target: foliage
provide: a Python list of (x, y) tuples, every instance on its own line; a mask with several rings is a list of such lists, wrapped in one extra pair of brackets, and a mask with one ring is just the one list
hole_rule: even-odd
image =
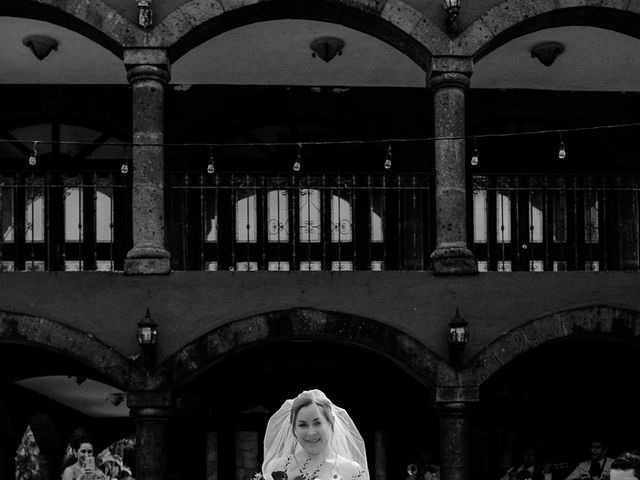
[(39, 459), (40, 450), (37, 444), (31, 428), (27, 427), (20, 444), (16, 451), (15, 463), (16, 465), (16, 480), (38, 480), (40, 474)]

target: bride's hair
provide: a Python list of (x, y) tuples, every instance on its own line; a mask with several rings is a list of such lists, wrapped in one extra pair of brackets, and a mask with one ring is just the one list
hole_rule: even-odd
[(312, 391), (304, 391), (297, 396), (293, 401), (291, 408), (290, 423), (291, 421), (292, 429), (294, 427), (298, 412), (302, 408), (315, 403), (321, 410), (324, 416), (331, 426), (333, 431), (335, 423), (335, 418), (330, 401), (328, 399), (323, 393), (317, 390)]

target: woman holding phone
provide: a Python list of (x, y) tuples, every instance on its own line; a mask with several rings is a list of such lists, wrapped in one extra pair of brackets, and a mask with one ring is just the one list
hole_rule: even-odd
[(75, 463), (65, 468), (62, 475), (62, 480), (95, 480), (99, 479), (104, 480), (104, 473), (95, 467), (95, 458), (93, 454), (93, 445), (90, 439), (85, 436), (81, 436), (74, 440), (71, 446), (73, 454), (76, 459)]

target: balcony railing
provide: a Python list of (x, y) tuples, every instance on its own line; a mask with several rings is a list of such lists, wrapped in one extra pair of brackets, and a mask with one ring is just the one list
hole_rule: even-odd
[[(267, 271), (427, 270), (429, 255), (435, 247), (432, 175), (427, 174), (363, 173), (260, 173), (250, 174), (183, 172), (168, 172), (166, 179), (167, 238), (173, 270), (204, 270)], [(475, 175), (470, 203), (470, 244), (478, 260), (480, 271), (638, 270), (640, 262), (640, 176), (521, 175)], [(90, 172), (28, 172), (0, 173), (0, 271), (83, 270), (123, 270), (126, 253), (132, 246), (130, 175)]]
[(122, 270), (127, 249), (131, 247), (131, 214), (130, 191), (123, 176), (90, 172), (62, 173), (52, 172), (42, 173), (0, 173), (0, 271), (93, 270), (109, 271)]
[(640, 178), (636, 176), (502, 175), (478, 175), (473, 178), (473, 250), (479, 262), (479, 271), (494, 271), (637, 270), (640, 248), (638, 205), (640, 192)]
[(172, 173), (169, 179), (170, 240), (173, 269), (182, 270), (290, 271), (401, 270), (426, 270), (429, 254), (433, 248), (432, 222), (431, 177), (425, 174), (231, 174)]

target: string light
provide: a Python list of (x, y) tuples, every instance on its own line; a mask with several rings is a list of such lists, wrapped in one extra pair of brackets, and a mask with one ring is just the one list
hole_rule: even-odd
[(387, 171), (388, 170), (392, 167), (392, 148), (391, 144), (389, 144), (387, 149), (385, 158), (384, 167)]
[(212, 175), (215, 171), (214, 159), (213, 154), (213, 147), (211, 144), (209, 147), (209, 162), (207, 166), (207, 173)]
[[(208, 147), (208, 146), (229, 148), (238, 147), (265, 146), (277, 146), (340, 145), (406, 143), (428, 142), (440, 140), (466, 140), (474, 138), (494, 138), (557, 134), (572, 132), (585, 132), (609, 129), (614, 129), (634, 127), (640, 127), (640, 122), (633, 123), (601, 125), (589, 127), (580, 127), (564, 129), (541, 130), (518, 132), (478, 134), (474, 136), (449, 136), (402, 138), (392, 138), (360, 140), (315, 141), (301, 142), (260, 142), (226, 143), (215, 144), (207, 143), (136, 143), (135, 147)], [(0, 144), (4, 143), (15, 144), (36, 142), (49, 145), (102, 145), (102, 142), (90, 141), (57, 141), (25, 139), (12, 139), (0, 138)], [(115, 142), (108, 145), (133, 147), (133, 144), (126, 142)]]
[(123, 146), (123, 155), (124, 159), (120, 170), (122, 174), (126, 174), (129, 172), (128, 159), (126, 146)]
[(31, 155), (29, 156), (28, 160), (28, 164), (31, 166), (35, 166), (37, 162), (37, 154), (38, 156), (37, 147), (38, 141), (34, 141), (33, 144), (33, 151)]
[(470, 163), (473, 166), (477, 166), (479, 162), (479, 156), (477, 146), (477, 139), (474, 135), (473, 139), (474, 141), (474, 148)]
[(558, 157), (559, 159), (563, 159), (566, 157), (566, 153), (565, 146), (563, 141), (562, 134), (563, 133), (559, 132), (560, 142), (559, 146)]
[(302, 143), (297, 143), (298, 147), (297, 156), (295, 161), (293, 165), (293, 170), (298, 173), (301, 169), (301, 159), (302, 147)]

